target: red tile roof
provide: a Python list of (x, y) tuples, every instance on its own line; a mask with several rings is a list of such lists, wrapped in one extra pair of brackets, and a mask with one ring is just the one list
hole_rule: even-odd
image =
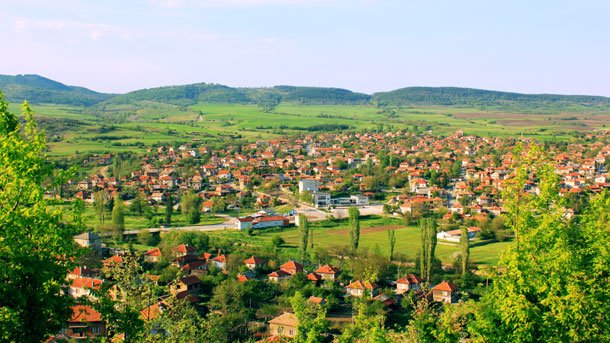
[(86, 305), (76, 305), (72, 307), (73, 314), (69, 321), (70, 322), (101, 322), (101, 314), (91, 307)]

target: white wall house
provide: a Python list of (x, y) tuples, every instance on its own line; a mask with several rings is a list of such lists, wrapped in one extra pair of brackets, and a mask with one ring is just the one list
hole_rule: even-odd
[[(456, 242), (460, 242), (461, 234), (461, 230), (452, 230), (450, 231), (442, 231), (437, 233), (437, 239), (448, 241)], [(474, 240), (476, 234), (480, 232), (482, 228), (474, 227), (469, 227), (468, 230), (469, 240)]]
[(298, 182), (299, 193), (303, 193), (305, 191), (314, 192), (318, 192), (319, 188), (319, 183), (317, 180), (313, 179), (303, 179)]

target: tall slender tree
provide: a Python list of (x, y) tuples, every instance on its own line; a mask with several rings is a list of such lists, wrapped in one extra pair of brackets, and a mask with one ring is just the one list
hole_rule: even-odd
[(350, 242), (353, 252), (356, 252), (359, 246), (360, 230), (360, 220), (359, 218), (360, 214), (359, 210), (355, 207), (350, 207), (348, 211), (349, 216), (350, 234)]
[(389, 245), (389, 257), (390, 261), (392, 261), (394, 256), (395, 246), (396, 241), (395, 230), (388, 230), (387, 233), (388, 233)]
[(167, 193), (165, 197), (165, 204), (164, 202), (165, 208), (165, 218), (164, 223), (167, 227), (171, 225), (173, 210), (173, 203), (171, 194)]
[(422, 239), (422, 245), (420, 251), (420, 272), (422, 276), (428, 283), (431, 275), (432, 266), (434, 262), (435, 256), (435, 250), (437, 242), (436, 233), (436, 220), (430, 218), (420, 220), (420, 227)]
[(466, 277), (468, 273), (468, 264), (470, 252), (469, 249), (469, 238), (468, 229), (466, 226), (462, 226), (461, 231), (460, 241), (461, 249), (461, 271), (462, 277)]
[(299, 218), (299, 230), (300, 240), (299, 245), (301, 257), (301, 261), (305, 261), (307, 252), (309, 233), (309, 225), (307, 217), (304, 215), (300, 215)]
[(125, 208), (120, 193), (117, 192), (114, 199), (114, 204), (112, 212), (112, 224), (113, 234), (116, 241), (122, 241), (125, 227), (125, 221), (124, 217), (125, 213)]

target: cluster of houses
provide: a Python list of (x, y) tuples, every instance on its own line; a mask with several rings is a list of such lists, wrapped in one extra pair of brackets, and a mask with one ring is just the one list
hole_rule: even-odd
[[(398, 185), (404, 191), (388, 203), (404, 213), (447, 207), (452, 215), (483, 217), (499, 215), (503, 210), (499, 195), (512, 175), (519, 158), (512, 153), (512, 148), (520, 141), (526, 148), (535, 142), (526, 138), (512, 139), (469, 136), (461, 132), (445, 137), (401, 131), (380, 133), (324, 133), (304, 136), (294, 139), (281, 138), (249, 143), (234, 149), (209, 150), (198, 142), (177, 147), (165, 146), (152, 149), (142, 159), (141, 168), (119, 179), (96, 174), (78, 182), (72, 182), (68, 193), (87, 201), (93, 201), (93, 193), (98, 190), (105, 190), (112, 194), (124, 188), (131, 188), (152, 203), (162, 203), (166, 198), (187, 190), (194, 190), (203, 200), (202, 211), (211, 211), (215, 197), (237, 199), (225, 206), (238, 207), (238, 199), (247, 198), (253, 208), (266, 208), (273, 202), (270, 195), (252, 191), (262, 184), (272, 184), (278, 192), (295, 190), (312, 193), (312, 203), (317, 207), (342, 206), (367, 206), (371, 196), (380, 191), (361, 170), (367, 166), (383, 165), (388, 176), (405, 179)], [(597, 192), (610, 187), (610, 180), (605, 165), (610, 156), (610, 134), (607, 130), (588, 134), (586, 138), (589, 143), (573, 143), (566, 145), (550, 145), (548, 149), (556, 171), (561, 177), (561, 195)], [(101, 166), (112, 162), (112, 155), (95, 157), (85, 162)], [(526, 189), (534, 194), (539, 192), (536, 180), (530, 179)], [(244, 220), (242, 227), (265, 225), (265, 219), (257, 224), (253, 218), (251, 224)], [(350, 189), (353, 195), (334, 198), (333, 192), (345, 193)], [(183, 160), (189, 160), (194, 167), (186, 169), (180, 167)], [(459, 164), (458, 173), (451, 173), (455, 164)], [(390, 189), (397, 185), (382, 185)]]

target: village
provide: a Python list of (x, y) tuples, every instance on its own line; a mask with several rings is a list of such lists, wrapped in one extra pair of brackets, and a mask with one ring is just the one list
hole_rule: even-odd
[[(152, 147), (136, 167), (126, 171), (119, 155), (90, 156), (81, 163), (94, 173), (81, 180), (68, 180), (61, 194), (68, 202), (81, 201), (93, 209), (102, 199), (118, 201), (131, 211), (134, 203), (153, 210), (144, 226), (115, 229), (89, 223), (73, 240), (89, 252), (87, 261), (67, 275), (68, 294), (78, 300), (99, 297), (98, 290), (112, 289), (117, 270), (133, 264), (142, 284), (154, 284), (158, 289), (149, 305), (140, 307), (140, 318), (161, 336), (169, 329), (154, 321), (179, 301), (188, 303), (201, 313), (222, 316), (224, 312), (215, 306), (219, 285), (230, 282), (259, 285), (269, 293), (260, 296), (260, 303), (247, 305), (255, 311), (243, 315), (245, 324), (234, 334), (263, 342), (273, 342), (296, 336), (299, 321), (286, 296), (304, 295), (311, 306), (325, 309), (329, 328), (328, 342), (337, 337), (345, 325), (353, 320), (355, 303), (361, 299), (374, 304), (389, 322), (399, 322), (407, 307), (422, 300), (443, 307), (475, 296), (476, 281), (460, 281), (450, 266), (440, 265), (432, 275), (421, 275), (420, 262), (410, 263), (391, 258), (378, 262), (375, 253), (363, 257), (354, 252), (329, 251), (325, 259), (281, 249), (282, 241), (267, 247), (213, 243), (206, 232), (236, 230), (247, 236), (268, 230), (288, 230), (304, 221), (310, 223), (347, 220), (351, 208), (356, 208), (360, 217), (398, 218), (408, 225), (430, 217), (439, 225), (434, 237), (443, 244), (461, 244), (464, 232), (469, 233), (466, 241), (485, 240), (482, 244), (511, 239), (511, 234), (490, 223), (504, 214), (502, 194), (522, 157), (514, 151), (527, 150), (537, 144), (533, 140), (469, 136), (459, 132), (446, 137), (398, 131), (393, 132), (325, 133), (281, 139), (262, 140), (242, 145), (227, 144), (224, 149), (211, 149), (195, 141), (186, 145)], [(552, 159), (555, 172), (560, 178), (561, 196), (569, 200), (564, 214), (567, 219), (577, 214), (588, 196), (610, 188), (610, 131), (589, 133), (579, 142), (546, 143), (544, 148)], [(74, 315), (55, 339), (104, 337), (107, 328), (99, 313), (85, 301), (73, 307)], [(194, 194), (197, 219), (181, 225), (171, 223), (172, 211), (186, 214), (186, 194)], [(157, 245), (147, 250), (126, 249), (124, 242), (137, 242), (143, 237)], [(525, 192), (540, 194), (536, 177), (526, 181)], [(215, 223), (205, 224), (201, 214)], [(353, 264), (370, 267), (366, 272)], [(121, 297), (112, 293), (113, 300), (120, 301)], [(476, 265), (469, 271), (477, 276)]]

